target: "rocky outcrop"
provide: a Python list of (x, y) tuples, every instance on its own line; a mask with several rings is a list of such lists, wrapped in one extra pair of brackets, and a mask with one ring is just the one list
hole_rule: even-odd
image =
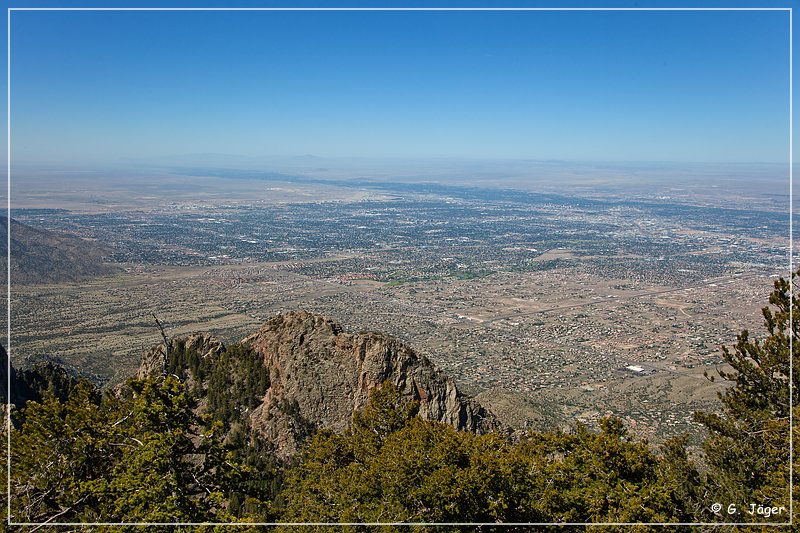
[[(169, 358), (165, 357), (164, 344), (156, 345), (144, 354), (137, 378), (167, 374), (179, 375), (199, 396), (198, 407), (222, 404), (226, 413), (238, 413), (236, 421), (255, 436), (268, 443), (279, 459), (288, 460), (297, 452), (302, 442), (321, 427), (341, 433), (350, 426), (354, 413), (366, 407), (372, 390), (389, 381), (408, 398), (419, 401), (419, 415), (424, 419), (446, 423), (460, 430), (482, 433), (500, 428), (496, 418), (475, 400), (462, 394), (451, 379), (435, 368), (433, 364), (396, 339), (381, 333), (347, 333), (331, 319), (307, 312), (289, 312), (272, 317), (255, 333), (242, 340), (236, 350), (227, 350), (222, 342), (207, 332), (169, 340)], [(251, 400), (243, 401), (241, 391), (257, 382), (264, 385)], [(211, 379), (215, 379), (214, 402), (210, 401)], [(267, 375), (258, 377), (262, 363)], [(199, 375), (196, 370), (200, 367), (204, 369)]]
[[(0, 345), (0, 396), (5, 408), (10, 403), (17, 409), (24, 408), (28, 401), (41, 403), (49, 394), (61, 401), (66, 401), (70, 393), (81, 380), (87, 380), (85, 376), (81, 376), (73, 369), (66, 367), (56, 359), (44, 358), (34, 363), (29, 368), (15, 369), (9, 362), (9, 358), (4, 346)], [(12, 415), (12, 421), (15, 425), (18, 421)]]
[(459, 392), (452, 380), (436, 369), (432, 363), (392, 337), (378, 333), (346, 334), (339, 325), (326, 317), (306, 312), (290, 312), (273, 317), (267, 321), (258, 332), (241, 341), (263, 356), (269, 375), (270, 386), (261, 406), (251, 413), (251, 426), (274, 443), (279, 457), (287, 458), (297, 450), (297, 438), (310, 428), (324, 427), (339, 432), (349, 427), (353, 413), (366, 406), (371, 390), (388, 380), (407, 396), (420, 402), (419, 415), (425, 419), (447, 423), (458, 429), (481, 433), (499, 428), (496, 419), (477, 402)]
[[(192, 351), (202, 358), (217, 356), (225, 351), (225, 346), (220, 340), (209, 333), (205, 332), (192, 334), (186, 337), (169, 339), (169, 350), (170, 354)], [(169, 370), (165, 366), (166, 360), (164, 343), (154, 346), (143, 355), (136, 377), (138, 380), (150, 376), (157, 376)], [(185, 374), (178, 377), (186, 378)]]

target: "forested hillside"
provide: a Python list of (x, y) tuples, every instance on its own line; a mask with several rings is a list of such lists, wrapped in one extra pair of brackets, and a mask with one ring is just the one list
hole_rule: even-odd
[[(97, 391), (90, 383), (49, 367), (13, 373), (11, 455), (11, 521), (16, 522), (184, 522), (509, 523), (789, 522), (789, 417), (798, 415), (798, 369), (790, 376), (790, 345), (798, 355), (798, 319), (789, 324), (790, 306), (795, 318), (800, 312), (790, 280), (778, 280), (764, 313), (765, 330), (757, 334), (742, 331), (735, 346), (722, 351), (732, 370), (721, 375), (732, 384), (720, 397), (719, 410), (694, 415), (708, 429), (701, 456), (688, 456), (686, 438), (674, 438), (658, 448), (630, 436), (620, 419), (606, 418), (596, 432), (578, 424), (569, 432), (530, 432), (521, 436), (499, 431), (467, 431), (452, 423), (418, 416), (430, 396), (423, 389), (398, 387), (398, 374), (388, 373), (382, 385), (372, 386), (368, 404), (355, 410), (348, 428), (334, 430), (308, 418), (309, 408), (282, 394), (270, 410), (262, 407), (277, 379), (289, 380), (266, 363), (257, 343), (223, 346), (205, 338), (176, 341), (150, 355), (165, 361), (114, 390)], [(252, 412), (262, 408), (265, 417), (280, 416), (300, 448), (291, 459), (274, 454), (279, 444), (252, 427)], [(401, 347), (386, 353), (403, 354)]]

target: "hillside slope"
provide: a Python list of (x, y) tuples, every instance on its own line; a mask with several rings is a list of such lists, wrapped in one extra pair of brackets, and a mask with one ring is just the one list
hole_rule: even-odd
[[(11, 283), (19, 284), (58, 283), (80, 281), (91, 277), (111, 274), (121, 271), (119, 267), (104, 263), (103, 257), (107, 252), (102, 246), (78, 237), (34, 228), (11, 219)], [(0, 217), (0, 275), (5, 282), (8, 248), (6, 239), (8, 224), (7, 217)]]

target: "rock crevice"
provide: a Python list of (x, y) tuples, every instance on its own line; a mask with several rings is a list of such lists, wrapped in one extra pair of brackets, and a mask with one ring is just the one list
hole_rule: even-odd
[[(483, 433), (498, 428), (497, 419), (476, 401), (460, 393), (452, 379), (439, 372), (427, 358), (420, 356), (396, 339), (381, 333), (344, 333), (340, 325), (323, 316), (301, 311), (281, 314), (268, 320), (258, 332), (242, 341), (262, 355), (270, 377), (270, 387), (261, 407), (253, 412), (253, 427), (268, 437), (279, 437), (275, 447), (279, 456), (288, 457), (294, 453), (299, 443), (286, 436), (286, 429), (301, 420), (306, 427), (325, 427), (341, 433), (349, 426), (354, 412), (362, 409), (367, 404), (371, 390), (386, 381), (393, 383), (404, 394), (420, 402), (419, 415), (424, 419), (442, 422), (461, 430)], [(287, 404), (293, 404), (291, 417), (284, 412)]]
[[(436, 369), (432, 363), (393, 337), (379, 333), (346, 333), (339, 324), (324, 316), (298, 310), (271, 317), (256, 333), (242, 340), (241, 344), (253, 351), (262, 360), (268, 376), (268, 387), (259, 406), (241, 409), (242, 415), (254, 433), (269, 442), (280, 459), (288, 460), (298, 451), (302, 442), (321, 427), (341, 433), (350, 426), (354, 412), (362, 410), (368, 402), (372, 390), (389, 380), (408, 398), (419, 401), (419, 415), (425, 419), (449, 424), (457, 429), (482, 433), (500, 428), (497, 419), (475, 400), (460, 393), (452, 379)], [(188, 353), (211, 365), (226, 350), (221, 341), (207, 333), (198, 333), (187, 337), (169, 339), (169, 368), (165, 367), (165, 344), (156, 345), (144, 355), (137, 377), (175, 373), (194, 387), (194, 377), (186, 366)], [(206, 392), (208, 383), (202, 382), (195, 389)], [(205, 405), (201, 397), (199, 405)]]

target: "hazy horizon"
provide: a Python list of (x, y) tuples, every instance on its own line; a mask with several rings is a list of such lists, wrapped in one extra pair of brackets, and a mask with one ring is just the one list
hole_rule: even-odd
[(235, 154), (233, 158), (279, 159), (310, 155), (321, 158), (554, 160), (595, 162), (650, 161), (729, 163), (759, 161), (778, 163), (789, 161), (789, 34), (788, 11), (548, 11), (498, 12), (254, 11), (250, 12), (146, 11), (12, 11), (11, 16), (11, 162), (77, 165), (117, 164), (129, 159), (156, 160), (182, 154)]

